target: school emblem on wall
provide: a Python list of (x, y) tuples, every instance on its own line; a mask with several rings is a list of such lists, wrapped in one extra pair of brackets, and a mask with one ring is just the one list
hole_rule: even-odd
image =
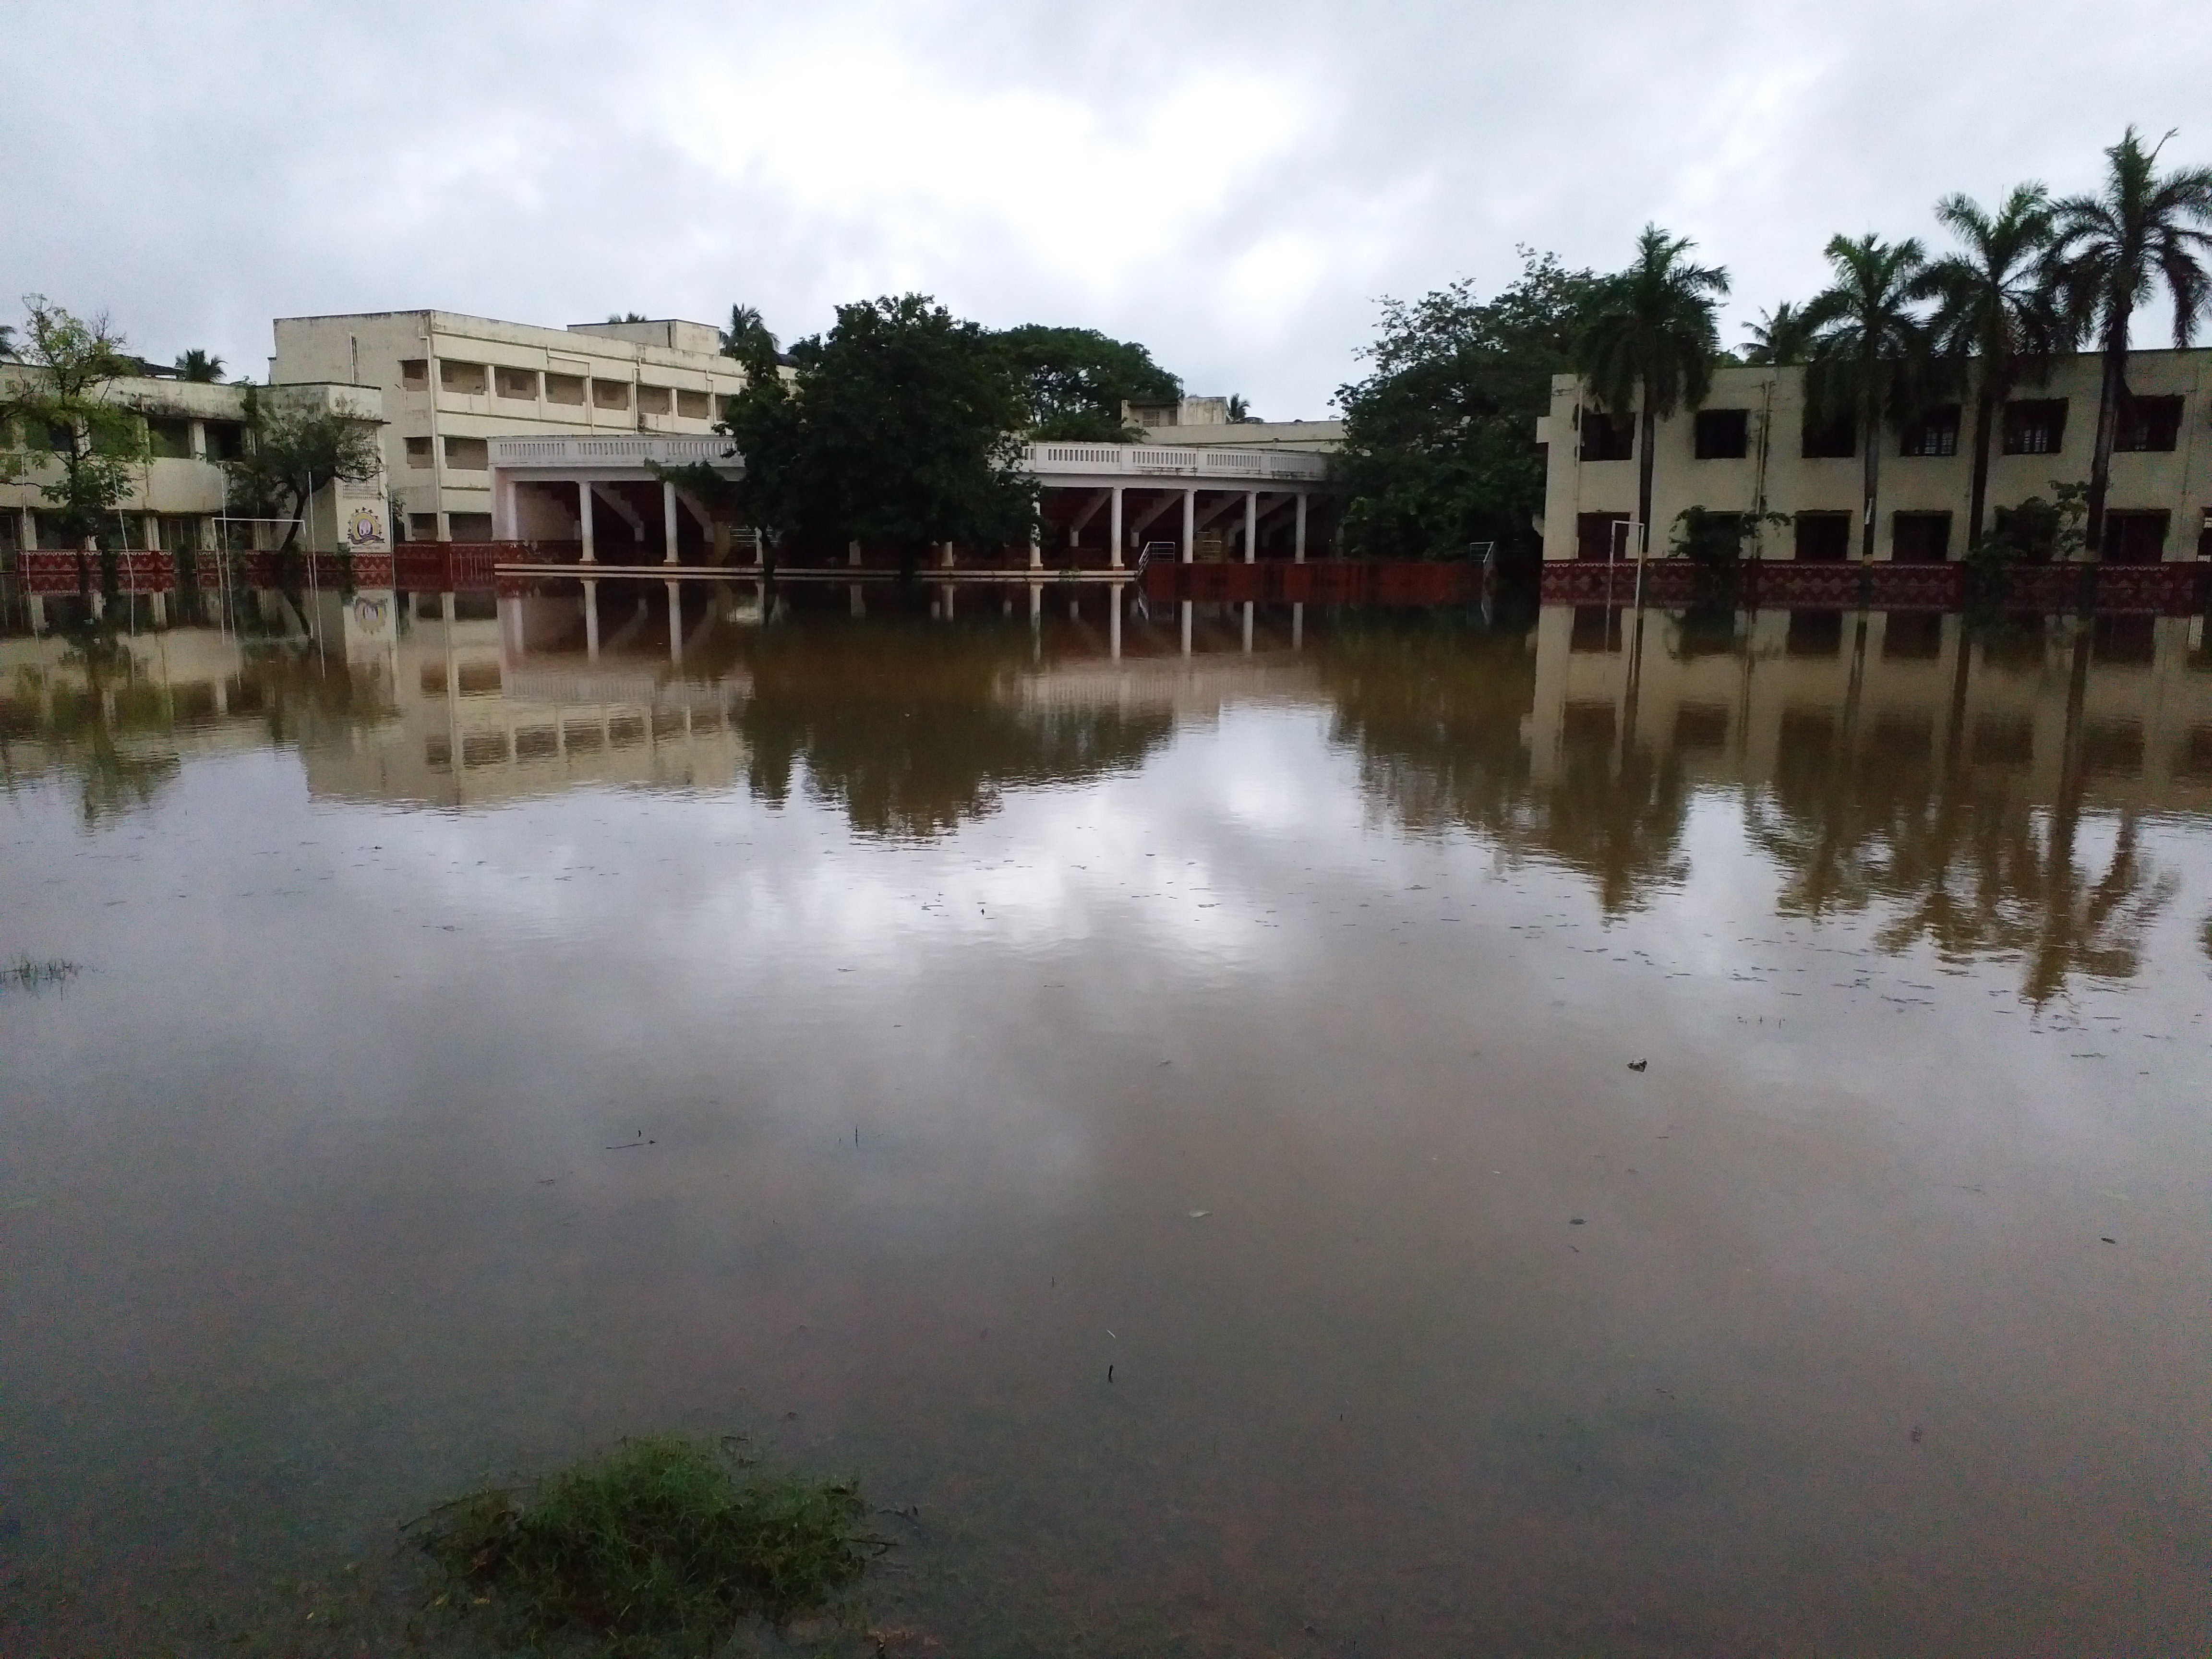
[(356, 548), (383, 545), (386, 540), (380, 515), (372, 508), (364, 507), (355, 511), (349, 522), (346, 534), (349, 546)]

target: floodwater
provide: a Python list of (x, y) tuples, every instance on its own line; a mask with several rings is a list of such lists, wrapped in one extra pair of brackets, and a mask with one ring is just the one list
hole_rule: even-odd
[(403, 620), (396, 637), (275, 647), (179, 629), (93, 678), (50, 641), (0, 641), (0, 956), (82, 967), (0, 989), (0, 1639), (9, 1654), (214, 1651), (288, 1613), (280, 1586), (390, 1548), (394, 1524), (462, 1488), (652, 1431), (741, 1431), (803, 1467), (859, 1474), (895, 1547), (868, 1594), (890, 1653), (2143, 1655), (2212, 1647), (2212, 658), (2201, 618), (2022, 619), (1970, 636), (1959, 618), (1808, 612), (1699, 621), (1550, 611), (1518, 629), (1468, 615), (1200, 608), (1125, 618), (1050, 587), (1041, 600), (802, 590), (666, 625), (617, 606), (596, 662), (548, 600), (520, 657), (494, 620)]

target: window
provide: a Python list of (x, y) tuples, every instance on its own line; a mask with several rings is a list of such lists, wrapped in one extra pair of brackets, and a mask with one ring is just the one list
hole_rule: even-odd
[(1602, 562), (1609, 557), (1624, 559), (1632, 556), (1626, 536), (1631, 516), (1625, 513), (1585, 513), (1578, 515), (1577, 522), (1577, 558)]
[(597, 408), (614, 410), (627, 410), (630, 404), (630, 386), (629, 382), (595, 378), (591, 382), (593, 405)]
[(2129, 564), (2155, 564), (2162, 561), (2170, 515), (2166, 510), (2108, 510), (2104, 521), (2101, 556), (2105, 562)]
[(703, 420), (710, 417), (710, 395), (704, 392), (679, 389), (676, 393), (677, 413), (680, 417)]
[(2013, 400), (2005, 407), (2002, 448), (2004, 454), (2057, 455), (2062, 449), (2069, 400), (2062, 399)]
[(1858, 454), (1855, 417), (1847, 413), (1838, 416), (1820, 416), (1808, 410), (1803, 423), (1802, 435), (1802, 456), (1805, 459), (1851, 459)]
[(575, 405), (580, 405), (585, 402), (584, 377), (549, 372), (544, 377), (544, 398), (547, 403)]
[(437, 515), (434, 513), (415, 513), (407, 516), (408, 540), (415, 542), (434, 542), (439, 539), (438, 533)]
[(638, 406), (640, 413), (665, 415), (670, 412), (672, 404), (672, 392), (669, 387), (641, 385), (638, 387)]
[(173, 552), (199, 550), (202, 545), (201, 520), (194, 516), (164, 515), (158, 518), (157, 527), (162, 550)]
[(2177, 448), (2185, 400), (2179, 395), (2146, 398), (2124, 397), (2119, 406), (2115, 448), (2119, 451), (2171, 453)]
[(1951, 515), (1948, 513), (1899, 513), (1893, 516), (1892, 557), (1896, 563), (1940, 564), (1948, 559)]
[(1577, 653), (1619, 652), (1622, 647), (1622, 624), (1626, 608), (1619, 606), (1578, 606), (1574, 609), (1571, 629), (1570, 651)]
[(1949, 404), (1923, 412), (1919, 418), (1905, 427), (1899, 453), (1909, 458), (1936, 458), (1954, 456), (1957, 453), (1960, 422), (1960, 406)]
[(184, 418), (149, 417), (147, 423), (150, 454), (155, 459), (189, 459), (191, 455), (190, 422)]
[(1841, 653), (1844, 613), (1838, 610), (1791, 611), (1785, 641), (1785, 655), (1795, 658), (1834, 658)]
[(204, 425), (206, 457), (211, 461), (241, 459), (244, 453), (245, 429), (242, 422), (228, 421), (208, 421)]
[(428, 389), (428, 363), (426, 359), (401, 360), (398, 365), (402, 388), (405, 390), (421, 391)]
[(538, 395), (538, 374), (532, 370), (500, 367), (495, 371), (495, 387), (498, 397), (513, 399), (534, 400)]
[(1589, 461), (1626, 460), (1633, 456), (1633, 425), (1626, 421), (1617, 422), (1602, 411), (1585, 407), (1579, 411), (1582, 460)]
[(1698, 459), (1741, 459), (1748, 453), (1747, 410), (1699, 410), (1694, 418), (1694, 454)]
[(1942, 612), (1931, 611), (1889, 612), (1886, 615), (1881, 655), (1884, 660), (1933, 660), (1941, 657), (1945, 618)]
[[(455, 470), (481, 471), (488, 470), (488, 444), (485, 439), (448, 436), (444, 441), (445, 460), (447, 466)], [(456, 528), (455, 539), (464, 539)], [(465, 539), (489, 539), (488, 536), (484, 538), (468, 538)], [(456, 526), (461, 515), (453, 515)]]
[(1805, 562), (1839, 562), (1847, 560), (1850, 553), (1852, 515), (1845, 513), (1812, 512), (1797, 514), (1795, 521), (1795, 557)]
[(411, 436), (405, 439), (405, 450), (408, 465), (410, 468), (427, 469), (433, 465), (432, 440), (426, 436)]
[(439, 364), (441, 389), (446, 392), (463, 395), (484, 395), (488, 390), (488, 370), (484, 364), (441, 360)]
[[(452, 540), (455, 542), (489, 542), (492, 538), (492, 520), (489, 513), (452, 513), (448, 516)], [(462, 441), (483, 442), (479, 440)]]

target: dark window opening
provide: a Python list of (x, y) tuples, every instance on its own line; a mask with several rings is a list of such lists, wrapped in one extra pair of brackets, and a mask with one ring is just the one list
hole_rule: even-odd
[(1695, 457), (1699, 459), (1741, 459), (1748, 453), (1748, 410), (1738, 409), (1702, 410), (1696, 414), (1694, 427)]
[(243, 458), (246, 430), (241, 422), (210, 421), (204, 426), (206, 456), (210, 460), (234, 460)]
[(1881, 654), (1884, 660), (1932, 660), (1941, 658), (1945, 617), (1938, 611), (1889, 612), (1886, 619)]
[(402, 387), (406, 390), (426, 390), (428, 386), (428, 363), (426, 359), (401, 360), (398, 365)]
[(1633, 556), (1626, 532), (1631, 516), (1625, 513), (1585, 513), (1578, 515), (1577, 522), (1577, 558), (1603, 562), (1610, 558), (1626, 559)]
[(1581, 459), (1585, 461), (1626, 460), (1632, 458), (1634, 429), (1632, 420), (1617, 421), (1601, 410), (1584, 407), (1581, 413)]
[(147, 422), (149, 452), (154, 459), (187, 459), (191, 458), (190, 423), (187, 419), (149, 417)]
[(1571, 634), (1570, 650), (1573, 653), (1617, 653), (1622, 648), (1624, 608), (1612, 606), (1578, 606), (1574, 609)]
[(1815, 658), (1834, 658), (1841, 653), (1844, 614), (1840, 610), (1799, 611), (1790, 612), (1785, 645), (1785, 654), (1790, 657)]
[(1802, 454), (1803, 459), (1850, 459), (1856, 456), (1858, 450), (1855, 417), (1850, 414), (1822, 417), (1808, 411), (1802, 431)]
[(2109, 510), (2105, 520), (2100, 555), (2106, 562), (2125, 564), (2154, 564), (2162, 562), (2170, 516), (2166, 510)]
[(1961, 421), (1960, 405), (1949, 404), (1929, 410), (1904, 429), (1900, 453), (1904, 457), (1934, 458), (1956, 456)]
[(1893, 559), (1894, 562), (1928, 564), (1944, 562), (1948, 557), (1951, 515), (1948, 513), (1899, 513), (1894, 515), (1893, 528)]
[(2115, 450), (2128, 452), (2169, 453), (2177, 449), (2185, 401), (2179, 395), (2142, 398), (2124, 397), (2119, 405)]
[(2097, 616), (2092, 623), (2091, 647), (2093, 660), (2101, 664), (2125, 665), (2148, 665), (2154, 662), (2157, 617), (2148, 614), (2108, 613)]
[(2002, 448), (2004, 454), (2057, 454), (2062, 451), (2068, 406), (2068, 399), (2011, 400), (2005, 406)]
[(1838, 562), (1848, 560), (1853, 516), (1844, 513), (1810, 512), (1797, 514), (1795, 521), (1795, 557), (1805, 562)]

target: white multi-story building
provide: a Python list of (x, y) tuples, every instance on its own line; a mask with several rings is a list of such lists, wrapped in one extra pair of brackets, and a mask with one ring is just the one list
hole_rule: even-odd
[(272, 379), (282, 381), (337, 379), (366, 382), (383, 388), (386, 467), (407, 539), (489, 542), (495, 534), (489, 440), (544, 434), (707, 434), (746, 378), (735, 360), (721, 353), (719, 331), (708, 325), (675, 320), (574, 325), (560, 329), (423, 310), (276, 319)]

